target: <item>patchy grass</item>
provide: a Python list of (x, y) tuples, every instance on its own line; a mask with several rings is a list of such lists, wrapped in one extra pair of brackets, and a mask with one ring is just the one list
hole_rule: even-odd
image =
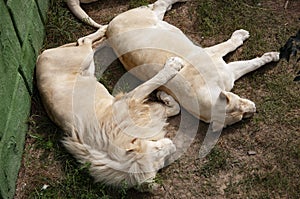
[(220, 170), (224, 170), (228, 168), (228, 164), (229, 154), (225, 151), (222, 150), (217, 147), (216, 147), (214, 148), (213, 148), (209, 155), (205, 158), (206, 160), (202, 166), (201, 164), (200, 170), (200, 174), (206, 177), (206, 178), (210, 177), (216, 173)]
[(61, 159), (64, 160), (64, 166), (63, 170), (65, 174), (64, 179), (59, 182), (52, 183), (46, 184), (50, 187), (44, 190), (40, 189), (37, 189), (28, 196), (34, 198), (93, 198), (110, 198), (106, 190), (110, 189), (104, 185), (99, 183), (97, 184), (93, 183), (93, 179), (88, 175), (88, 169), (89, 165), (79, 165), (72, 157), (68, 156), (62, 156)]
[(44, 42), (44, 48), (51, 48), (59, 46), (67, 43), (71, 43), (77, 40), (79, 35), (84, 35), (88, 32), (92, 31), (93, 29), (79, 22), (79, 20), (75, 19), (72, 13), (68, 10), (65, 2), (61, 0), (51, 0), (50, 4), (50, 8), (51, 8), (48, 12), (48, 22), (46, 25), (46, 34), (47, 36)]
[(129, 7), (130, 9), (142, 6), (145, 6), (149, 4), (151, 2), (147, 0), (130, 0), (129, 3)]
[[(50, 121), (43, 108), (37, 91), (34, 92), (32, 100), (32, 113), (29, 121), (30, 127), (26, 140), (26, 145), (19, 177), (16, 198), (300, 198), (300, 132), (299, 128), (300, 120), (300, 84), (292, 81), (295, 75), (292, 65), (283, 60), (276, 64), (269, 64), (260, 69), (249, 74), (237, 81), (233, 91), (242, 97), (248, 98), (256, 103), (258, 113), (251, 118), (229, 127), (224, 130), (217, 145), (205, 159), (201, 160), (197, 159), (200, 146), (207, 128), (206, 124), (200, 123), (197, 136), (187, 152), (179, 159), (161, 171), (157, 177), (157, 183), (163, 185), (164, 189), (163, 195), (156, 196), (148, 193), (140, 193), (133, 190), (127, 190), (125, 185), (118, 189), (106, 186), (100, 183), (94, 183), (87, 171), (89, 165), (80, 165), (72, 156), (67, 153), (60, 142), (64, 133)], [(250, 59), (269, 51), (278, 51), (288, 38), (296, 33), (299, 28), (300, 1), (289, 1), (288, 7), (284, 10), (284, 0), (250, 0), (225, 1), (209, 0), (205, 1), (196, 0), (175, 5), (166, 16), (166, 20), (180, 28), (192, 39), (204, 46), (210, 46), (228, 39), (234, 30), (242, 28), (248, 30), (251, 36), (239, 49), (224, 58), (228, 61)], [(49, 48), (76, 41), (80, 37), (94, 30), (78, 21), (68, 10), (62, 0), (52, 1), (44, 48)], [(148, 0), (115, 1), (103, 0), (84, 7), (95, 20), (104, 24), (122, 11), (145, 4)], [(111, 91), (125, 71), (117, 60), (98, 79)], [(177, 126), (181, 118), (175, 117), (170, 119), (171, 126)], [(255, 151), (256, 155), (248, 155), (248, 151)], [(50, 185), (45, 189), (41, 189), (45, 185)]]

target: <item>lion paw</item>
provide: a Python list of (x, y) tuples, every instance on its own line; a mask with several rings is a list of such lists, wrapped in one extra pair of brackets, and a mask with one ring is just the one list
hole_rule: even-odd
[(165, 69), (172, 71), (176, 71), (176, 72), (180, 71), (183, 66), (184, 66), (184, 62), (181, 58), (177, 57), (173, 57), (169, 58), (166, 62), (165, 67)]
[(236, 30), (232, 35), (231, 38), (234, 40), (239, 40), (243, 42), (244, 41), (250, 37), (250, 35), (248, 31), (241, 29), (240, 30)]
[(269, 53), (265, 53), (262, 57), (266, 62), (279, 61), (280, 57), (279, 59), (279, 52), (267, 52)]
[(157, 94), (157, 98), (163, 102), (164, 102), (165, 105), (170, 106), (173, 101), (174, 101), (173, 97), (172, 97), (163, 91), (158, 91)]
[(176, 147), (173, 142), (173, 141), (167, 138), (163, 138), (163, 139), (158, 140), (160, 141), (156, 141), (160, 144), (159, 151), (160, 149), (162, 153), (159, 155), (162, 155), (164, 157), (169, 155), (175, 152), (176, 151)]

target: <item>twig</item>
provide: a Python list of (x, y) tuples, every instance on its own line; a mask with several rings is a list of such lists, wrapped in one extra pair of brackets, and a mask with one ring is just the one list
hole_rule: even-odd
[(269, 9), (264, 8), (257, 6), (252, 6), (246, 3), (241, 3), (247, 7), (254, 9), (267, 10), (271, 10)]
[(287, 0), (285, 3), (284, 9), (287, 9), (289, 2), (289, 0)]

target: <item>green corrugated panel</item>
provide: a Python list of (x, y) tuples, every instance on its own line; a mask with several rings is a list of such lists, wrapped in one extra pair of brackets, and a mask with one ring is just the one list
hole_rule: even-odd
[(27, 40), (23, 43), (22, 50), (21, 65), (19, 71), (23, 76), (26, 80), (25, 80), (30, 94), (31, 92), (32, 94), (33, 86), (33, 79), (35, 66), (37, 57), (37, 53), (36, 53), (34, 48), (32, 44), (29, 40)]
[(0, 144), (0, 148), (1, 156), (0, 154), (1, 175), (1, 192), (3, 198), (13, 198), (15, 191), (16, 182), (21, 162), (23, 151), (25, 137), (27, 130), (27, 120), (29, 115), (30, 109), (30, 97), (27, 91), (27, 89), (21, 76), (18, 73), (16, 81), (13, 98), (10, 105), (10, 113), (4, 130), (4, 134), (1, 140)]
[[(13, 198), (15, 191), (15, 185), (21, 161), (25, 137), (27, 130), (27, 126), (26, 122), (30, 111), (30, 96), (28, 90), (32, 90), (32, 82), (35, 63), (36, 58), (42, 45), (45, 33), (44, 29), (44, 25), (40, 16), (40, 13), (45, 20), (47, 11), (49, 4), (49, 0), (0, 0), (0, 11), (1, 15), (0, 24), (0, 97), (1, 100), (0, 107), (1, 116), (0, 119), (0, 198)], [(39, 8), (37, 5), (39, 2)]]
[(26, 40), (30, 42), (35, 51), (36, 55), (38, 55), (43, 44), (44, 39), (45, 35), (45, 30), (43, 22), (40, 16), (39, 15), (38, 8), (35, 2), (35, 0), (33, 4), (32, 3), (31, 17), (31, 21), (30, 21), (28, 34), (26, 36)]
[(37, 53), (39, 52), (37, 51), (41, 48), (43, 41), (45, 32), (44, 30), (44, 26), (40, 16), (38, 8), (36, 4), (35, 0), (8, 0), (7, 3), (8, 8), (11, 14), (15, 24), (17, 31), (17, 33), (20, 39), (22, 44), (23, 44), (25, 40), (27, 40), (31, 41)]
[(3, 0), (0, 0), (0, 7), (1, 18), (0, 23), (0, 97), (1, 101), (0, 106), (1, 117), (0, 118), (0, 198), (13, 198), (15, 190), (15, 184), (20, 164), (24, 142), (24, 137), (27, 127), (24, 121), (28, 116), (30, 105), (28, 100), (29, 98), (27, 90), (20, 77), (18, 72), (20, 57), (21, 59), (21, 48), (10, 17)]
[(40, 13), (42, 19), (45, 24), (47, 20), (47, 12), (49, 8), (50, 4), (50, 1), (48, 0), (36, 0), (36, 2), (38, 6)]
[(10, 109), (9, 104), (11, 103), (13, 91), (19, 66), (19, 62), (21, 58), (21, 48), (14, 30), (13, 24), (10, 18), (9, 14), (3, 1), (4, 0), (0, 0), (0, 11), (1, 15), (0, 26), (0, 82), (0, 100), (1, 98), (0, 109), (1, 114), (0, 121), (0, 142), (3, 135), (3, 130), (6, 124), (7, 118), (8, 113)]
[(29, 24), (32, 23), (31, 20), (31, 11), (34, 0), (7, 0), (7, 7), (12, 15), (12, 20), (14, 20), (16, 28), (17, 34), (18, 34), (21, 41), (22, 42), (24, 41), (28, 33)]
[[(10, 12), (15, 23), (16, 29), (22, 44), (22, 50), (20, 70), (23, 74), (26, 80), (26, 84), (27, 84), (30, 91), (32, 91), (32, 80), (35, 63), (36, 58), (43, 43), (44, 38), (45, 34), (44, 25), (41, 19), (39, 11), (37, 6), (35, 0), (8, 0), (7, 4), (9, 8)], [(46, 0), (44, 0), (45, 4), (48, 4)]]

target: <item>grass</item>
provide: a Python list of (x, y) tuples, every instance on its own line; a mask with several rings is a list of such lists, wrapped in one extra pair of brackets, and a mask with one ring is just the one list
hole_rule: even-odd
[(132, 9), (137, 7), (149, 5), (147, 4), (151, 3), (147, 0), (130, 0), (129, 3), (129, 8)]
[(78, 35), (84, 35), (89, 31), (93, 30), (93, 29), (80, 23), (79, 20), (75, 19), (72, 13), (67, 9), (66, 4), (64, 1), (60, 0), (51, 0), (50, 3), (50, 8), (51, 8), (48, 12), (48, 21), (46, 25), (46, 32), (47, 36), (44, 42), (44, 48), (50, 48), (59, 46), (64, 44), (73, 42), (77, 40), (78, 39)]
[[(227, 173), (231, 173), (232, 179), (239, 175), (234, 174), (242, 171), (243, 179), (233, 182), (230, 179), (225, 190), (225, 195), (230, 198), (235, 197), (246, 196), (250, 198), (271, 198), (280, 197), (299, 198), (299, 182), (296, 181), (299, 179), (299, 158), (298, 153), (300, 148), (299, 141), (299, 106), (300, 102), (299, 91), (299, 85), (292, 81), (295, 75), (291, 67), (292, 63), (288, 65), (285, 61), (281, 61), (275, 67), (270, 64), (263, 69), (254, 72), (237, 82), (234, 91), (243, 96), (254, 95), (254, 100), (257, 106), (258, 112), (249, 122), (240, 124), (249, 131), (244, 136), (240, 137), (232, 136), (231, 144), (246, 151), (251, 150), (261, 151), (261, 153), (266, 155), (262, 161), (253, 157), (253, 162), (245, 160), (240, 166), (235, 166), (227, 168)], [(230, 55), (226, 58), (230, 61), (240, 59), (248, 59), (257, 56), (266, 49), (275, 50), (279, 49), (285, 42), (290, 35), (294, 35), (299, 27), (291, 25), (286, 27), (282, 20), (283, 16), (279, 16), (272, 7), (262, 7), (262, 1), (218, 1), (211, 0), (207, 1), (199, 1), (197, 9), (197, 19), (198, 29), (204, 37), (212, 38), (217, 37), (221, 33), (229, 36), (236, 29), (242, 28), (248, 30), (251, 36), (239, 54), (239, 58), (235, 57), (236, 53)], [(214, 159), (214, 151), (212, 151), (210, 162), (203, 164), (205, 169), (210, 168), (215, 173), (214, 169), (219, 162), (218, 158)], [(232, 148), (229, 153), (233, 157), (240, 158)], [(220, 167), (217, 171), (221, 171), (225, 168)], [(259, 91), (258, 95), (253, 92)], [(290, 22), (295, 25), (297, 22)]]
[(209, 155), (206, 157), (207, 161), (202, 165), (201, 166), (200, 170), (200, 174), (208, 178), (215, 174), (216, 173), (221, 170), (224, 170), (228, 168), (228, 159), (230, 158), (228, 153), (223, 150), (218, 148), (219, 147), (214, 147), (216, 148), (213, 148)]
[[(217, 145), (203, 161), (196, 158), (201, 141), (197, 138), (186, 154), (158, 174), (156, 182), (166, 188), (165, 198), (177, 198), (188, 197), (203, 198), (207, 197), (224, 198), (300, 198), (300, 138), (299, 126), (300, 120), (300, 89), (299, 84), (292, 81), (295, 75), (292, 67), (293, 63), (288, 63), (283, 60), (276, 64), (268, 64), (263, 68), (249, 74), (237, 81), (233, 92), (250, 99), (256, 103), (258, 113), (251, 118), (225, 129)], [(299, 13), (297, 9), (297, 1), (290, 1), (290, 6), (288, 10), (283, 10), (282, 1), (240, 0), (236, 1), (196, 0), (179, 6), (171, 11), (170, 24), (180, 24), (182, 30), (194, 38), (201, 40), (203, 46), (211, 45), (228, 39), (234, 30), (242, 28), (248, 30), (251, 36), (240, 49), (224, 58), (228, 61), (247, 59), (259, 56), (268, 51), (277, 51), (289, 37), (297, 32)], [(20, 173), (19, 185), (25, 187), (22, 192), (24, 198), (153, 198), (152, 194), (143, 194), (126, 188), (126, 184), (118, 189), (106, 186), (100, 183), (94, 183), (88, 172), (89, 165), (81, 165), (65, 150), (60, 141), (64, 133), (50, 121), (43, 108), (37, 91), (35, 91), (32, 100), (32, 112), (29, 122), (30, 127), (26, 140), (25, 152), (23, 159), (23, 169)], [(74, 41), (80, 37), (94, 30), (73, 17), (62, 0), (53, 1), (51, 5), (44, 48), (50, 48)], [(109, 90), (113, 91), (114, 85), (125, 72), (117, 60), (99, 79)], [(146, 4), (148, 0), (131, 0), (125, 4), (131, 8)], [(118, 5), (108, 1), (102, 2), (117, 7), (111, 13), (111, 18), (118, 13)], [(184, 16), (193, 21), (192, 25), (184, 26)], [(198, 138), (205, 130), (205, 124), (200, 124)], [(246, 154), (251, 150), (255, 151), (256, 155), (250, 156)], [(125, 83), (119, 90), (129, 89)], [(41, 189), (43, 185), (50, 185), (47, 189)], [(188, 13), (183, 12), (186, 4)]]
[(67, 160), (64, 163), (64, 170), (65, 176), (63, 180), (58, 183), (50, 183), (48, 188), (44, 190), (38, 189), (35, 190), (30, 197), (35, 198), (109, 198), (109, 197), (106, 191), (106, 186), (100, 183), (96, 184), (93, 183), (93, 179), (89, 176), (88, 171), (88, 165), (80, 165), (74, 160), (70, 157), (62, 157)]

